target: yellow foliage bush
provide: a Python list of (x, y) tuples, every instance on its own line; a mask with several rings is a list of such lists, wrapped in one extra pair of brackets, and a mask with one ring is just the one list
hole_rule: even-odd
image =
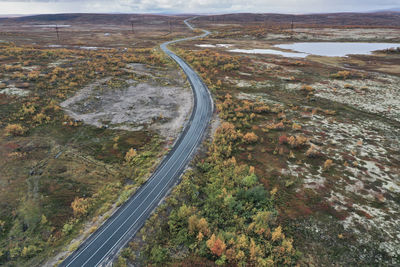
[(39, 78), (40, 74), (40, 72), (38, 71), (33, 71), (31, 72), (27, 75), (27, 76), (29, 80), (37, 80)]
[(5, 132), (7, 136), (11, 136), (9, 135), (16, 136), (20, 136), (25, 134), (27, 130), (27, 129), (22, 126), (19, 124), (8, 124), (5, 129)]
[(42, 124), (44, 122), (49, 122), (51, 120), (50, 117), (42, 113), (40, 113), (36, 114), (33, 118), (33, 121), (37, 123)]
[(71, 207), (73, 210), (74, 216), (77, 217), (83, 215), (85, 215), (88, 211), (89, 206), (89, 202), (87, 198), (82, 198), (76, 197), (72, 203), (71, 202)]
[(351, 72), (349, 71), (343, 70), (345, 71), (339, 71), (336, 73), (331, 75), (332, 78), (341, 79), (346, 79), (350, 77), (351, 76)]
[(35, 106), (32, 104), (24, 104), (22, 107), (22, 113), (23, 115), (34, 114), (36, 110)]
[(136, 150), (132, 148), (131, 147), (127, 153), (126, 153), (125, 157), (125, 161), (127, 162), (131, 162), (137, 154)]
[(272, 233), (271, 239), (273, 240), (271, 241), (276, 241), (280, 239), (284, 239), (285, 237), (286, 236), (282, 233), (282, 229), (281, 226), (278, 226)]

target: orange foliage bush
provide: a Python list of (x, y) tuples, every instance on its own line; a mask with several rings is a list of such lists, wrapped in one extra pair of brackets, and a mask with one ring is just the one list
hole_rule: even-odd
[(215, 236), (215, 234), (213, 234), (210, 239), (206, 242), (207, 246), (211, 251), (213, 254), (219, 257), (220, 256), (225, 252), (226, 248), (226, 244), (220, 239)]
[(321, 154), (320, 151), (318, 147), (312, 144), (311, 145), (308, 150), (307, 150), (305, 154), (307, 155), (305, 156), (312, 158), (312, 157), (316, 157)]
[(305, 92), (308, 93), (312, 93), (314, 90), (314, 88), (308, 85), (303, 85), (300, 90)]
[(331, 75), (332, 78), (341, 79), (346, 79), (350, 77), (351, 76), (351, 72), (349, 71), (343, 70), (345, 71), (339, 71), (336, 73)]
[(279, 123), (267, 125), (267, 128), (270, 129), (278, 129), (280, 130), (285, 128), (284, 124), (283, 122), (279, 122)]
[(308, 138), (304, 136), (300, 135), (295, 135), (297, 136), (292, 136), (288, 138), (288, 143), (291, 147), (296, 148), (301, 147), (307, 144), (308, 140)]
[(327, 159), (324, 163), (323, 169), (326, 170), (330, 169), (333, 164), (333, 161), (331, 159)]
[(248, 132), (250, 133), (246, 133), (243, 137), (243, 138), (245, 142), (251, 144), (249, 143), (253, 143), (257, 142), (258, 138), (258, 136), (253, 132)]

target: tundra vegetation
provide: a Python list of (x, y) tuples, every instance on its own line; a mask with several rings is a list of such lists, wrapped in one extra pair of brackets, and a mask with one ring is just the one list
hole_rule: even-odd
[(117, 262), (119, 267), (133, 261), (152, 265), (169, 264), (175, 266), (249, 265), (253, 266), (308, 265), (395, 265), (400, 263), (399, 246), (399, 221), (400, 168), (400, 127), (398, 118), (400, 59), (395, 50), (381, 51), (372, 55), (337, 58), (310, 56), (303, 59), (288, 58), (271, 55), (255, 55), (230, 53), (228, 49), (235, 47), (248, 49), (250, 44), (258, 49), (284, 40), (331, 41), (389, 40), (398, 43), (399, 25), (379, 26), (379, 19), (375, 20), (376, 26), (365, 25), (366, 19), (360, 20), (359, 25), (350, 25), (355, 21), (348, 17), (340, 22), (328, 18), (329, 25), (300, 24), (293, 32), (290, 27), (290, 19), (275, 21), (240, 14), (234, 15), (199, 17), (193, 21), (194, 25), (213, 31), (209, 38), (176, 44), (174, 50), (197, 70), (212, 92), (216, 103), (219, 126), (182, 181), (120, 256)]
[(53, 48), (8, 42), (0, 43), (0, 156), (1, 160), (0, 165), (0, 265), (13, 266), (39, 265), (66, 246), (70, 252), (78, 246), (82, 238), (95, 230), (114, 208), (122, 204), (147, 178), (149, 174), (171, 143), (157, 132), (146, 128), (136, 131), (117, 130), (105, 127), (97, 127), (86, 124), (67, 115), (59, 105), (80, 90), (99, 80), (108, 80), (101, 89), (105, 91), (114, 91), (127, 86), (126, 81), (143, 82), (149, 77), (131, 70), (130, 64), (153, 66), (158, 69), (176, 68), (158, 50), (152, 47), (95, 49), (89, 50), (74, 48)]
[[(400, 60), (398, 49), (385, 50), (371, 55), (336, 58), (310, 56), (303, 59), (286, 58), (277, 56), (231, 53), (228, 48), (265, 48), (277, 43), (296, 41), (376, 41), (399, 42), (399, 20), (397, 14), (344, 14), (303, 16), (234, 14), (230, 15), (197, 17), (192, 23), (213, 32), (208, 38), (177, 44), (172, 48), (197, 71), (211, 90), (216, 106), (216, 128), (178, 185), (114, 262), (115, 266), (126, 266), (131, 263), (154, 266), (197, 266), (366, 265), (399, 265), (400, 132), (399, 109)], [(163, 16), (136, 16), (133, 33), (127, 15), (113, 16), (107, 26), (106, 15), (72, 16), (58, 22), (73, 25), (62, 30), (60, 44), (54, 45), (54, 36), (39, 28), (21, 28), (21, 23), (31, 22), (2, 20), (0, 38), (6, 43), (0, 43), (0, 157), (7, 160), (0, 162), (0, 264), (12, 266), (39, 265), (62, 250), (73, 251), (85, 235), (94, 232), (101, 221), (126, 200), (146, 178), (171, 142), (149, 128), (132, 131), (90, 126), (67, 115), (60, 105), (83, 88), (103, 79), (104, 84), (96, 89), (117, 92), (131, 81), (142, 82), (154, 76), (143, 75), (128, 66), (133, 62), (157, 68), (177, 68), (155, 48), (163, 41), (193, 34), (182, 24), (182, 17), (170, 17), (170, 27)], [(39, 20), (54, 19), (46, 16)]]

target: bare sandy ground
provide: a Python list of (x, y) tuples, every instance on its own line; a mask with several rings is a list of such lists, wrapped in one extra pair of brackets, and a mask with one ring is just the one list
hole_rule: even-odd
[(128, 71), (147, 77), (143, 81), (131, 80), (124, 81), (123, 85), (117, 88), (110, 88), (109, 84), (112, 80), (107, 78), (92, 84), (80, 90), (77, 94), (60, 104), (69, 116), (75, 119), (97, 127), (103, 127), (133, 131), (145, 129), (156, 130), (162, 135), (167, 138), (175, 138), (179, 133), (187, 118), (190, 114), (191, 109), (193, 105), (192, 96), (192, 92), (183, 79), (178, 71), (169, 71), (151, 70), (144, 66), (139, 64), (133, 64)]

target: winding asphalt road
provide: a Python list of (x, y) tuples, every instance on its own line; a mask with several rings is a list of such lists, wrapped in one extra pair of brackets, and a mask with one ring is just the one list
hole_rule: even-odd
[[(194, 95), (194, 107), (189, 121), (174, 146), (169, 153), (160, 164), (157, 169), (145, 184), (122, 206), (95, 232), (74, 252), (62, 262), (60, 266), (70, 267), (97, 266), (104, 266), (112, 261), (119, 250), (138, 232), (152, 212), (178, 181), (185, 168), (194, 154), (196, 149), (200, 144), (212, 116), (213, 110), (213, 102), (207, 87), (196, 73), (189, 65), (167, 48), (168, 44), (204, 37), (208, 35), (208, 31), (203, 30), (204, 34), (199, 36), (181, 39), (168, 42), (162, 44), (161, 49), (175, 61), (182, 68), (190, 82)], [(187, 26), (193, 30), (189, 19), (184, 21)]]

